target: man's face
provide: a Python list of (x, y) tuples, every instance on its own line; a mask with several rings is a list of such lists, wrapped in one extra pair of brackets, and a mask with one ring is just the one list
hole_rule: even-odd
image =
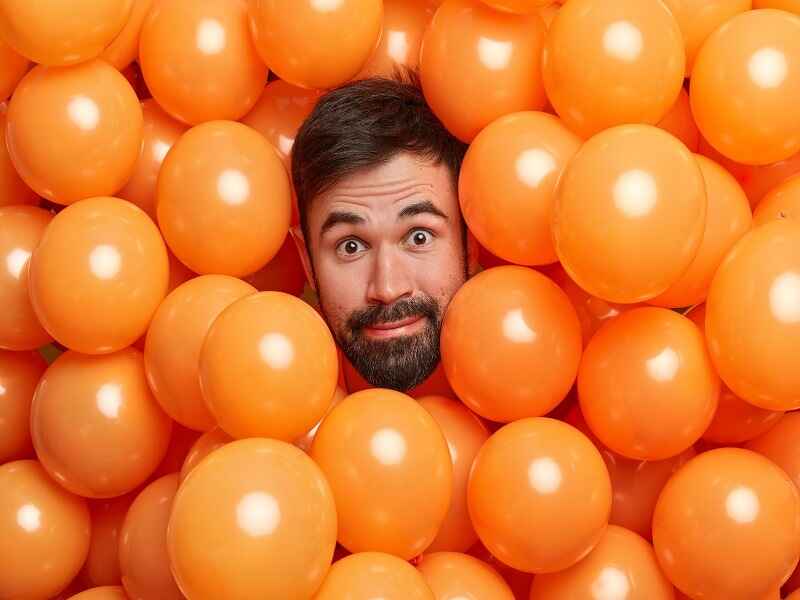
[(448, 167), (435, 165), (408, 154), (400, 154), (383, 165), (349, 176), (312, 201), (308, 210), (304, 262), (320, 298), (321, 308), (342, 350), (353, 365), (371, 385), (405, 391), (421, 383), (432, 373), (439, 361), (439, 335), (444, 312), (452, 297), (467, 278), (467, 263), (459, 205)]

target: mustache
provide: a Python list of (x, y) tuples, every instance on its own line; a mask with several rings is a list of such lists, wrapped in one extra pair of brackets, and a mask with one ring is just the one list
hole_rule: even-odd
[(350, 316), (347, 321), (348, 328), (355, 333), (363, 329), (378, 324), (397, 321), (415, 316), (426, 317), (435, 322), (441, 312), (438, 304), (431, 296), (418, 297), (400, 300), (390, 305), (376, 305), (355, 311)]

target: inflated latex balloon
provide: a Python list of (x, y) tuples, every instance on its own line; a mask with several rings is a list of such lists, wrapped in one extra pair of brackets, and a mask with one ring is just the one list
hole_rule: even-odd
[(89, 589), (70, 597), (70, 600), (129, 600), (122, 587), (120, 586), (103, 586)]
[(761, 597), (782, 583), (793, 570), (800, 556), (800, 496), (788, 476), (772, 462), (751, 451), (735, 448), (722, 448), (702, 453), (685, 465), (666, 485), (656, 507), (653, 523), (654, 544), (661, 568), (675, 586), (693, 598), (723, 598), (731, 600), (750, 600)]
[[(731, 19), (709, 36), (697, 56), (692, 73), (690, 96), (693, 115), (703, 136), (722, 154), (740, 163), (762, 165), (789, 158), (800, 150), (800, 114), (794, 109), (800, 99), (800, 17), (783, 11), (760, 10), (746, 12)], [(752, 119), (755, 114), (761, 115), (758, 120)]]
[(306, 277), (297, 247), (293, 239), (288, 234), (277, 254), (262, 268), (243, 279), (260, 291), (278, 291), (300, 297), (305, 289)]
[(685, 59), (682, 36), (677, 23), (665, 4), (659, 0), (576, 0), (564, 5), (549, 29), (543, 59), (544, 84), (550, 101), (567, 126), (578, 134), (587, 138), (604, 129), (626, 123), (656, 124), (666, 115), (678, 97), (684, 77)]
[(789, 219), (800, 222), (800, 176), (795, 176), (781, 184), (766, 195), (756, 208), (753, 215), (753, 220), (755, 227), (774, 220)]
[(10, 97), (20, 79), (26, 73), (30, 66), (30, 61), (25, 57), (16, 52), (0, 39), (0, 103)]
[(479, 542), (469, 551), (469, 555), (475, 557), (489, 565), (501, 575), (511, 590), (516, 600), (528, 600), (529, 592), (534, 575), (516, 570), (501, 562), (495, 557)]
[(796, 0), (753, 0), (753, 8), (755, 9), (770, 8), (782, 10), (794, 13), (800, 15), (800, 1)]
[(338, 358), (334, 340), (326, 324), (313, 308), (298, 298), (279, 292), (261, 292), (240, 299), (232, 304), (217, 317), (208, 333), (200, 355), (201, 388), (209, 410), (224, 431), (234, 437), (270, 437), (291, 442), (318, 423), (330, 405), (338, 380)]
[[(73, 493), (92, 498), (112, 498), (128, 492), (145, 482), (165, 455), (172, 425), (152, 396), (146, 382), (142, 356), (137, 350), (127, 349), (107, 356), (86, 356), (70, 351), (61, 355), (46, 371), (36, 391), (31, 408), (31, 435), (38, 456), (49, 475)], [(63, 408), (69, 402), (69, 411)]]
[(624, 598), (628, 600), (674, 600), (674, 589), (660, 569), (652, 546), (640, 536), (621, 527), (610, 525), (591, 553), (577, 564), (561, 572), (535, 576), (530, 595), (530, 600), (583, 600), (589, 598)]
[(121, 579), (118, 550), (122, 526), (129, 508), (136, 496), (132, 493), (111, 500), (91, 501), (89, 505), (91, 516), (91, 540), (89, 552), (81, 574), (82, 581), (88, 587), (120, 585)]
[(288, 231), (291, 209), (291, 193), (288, 175), (278, 155), (262, 135), (242, 124), (229, 121), (216, 121), (194, 127), (182, 136), (169, 152), (159, 173), (157, 189), (157, 208), (158, 222), (167, 244), (181, 262), (197, 273), (213, 273), (241, 276), (257, 271), (273, 258), (283, 243)]
[(369, 600), (373, 598), (380, 598), (384, 600), (438, 600), (427, 584), (422, 574), (407, 562), (392, 555), (378, 552), (364, 552), (351, 555), (337, 561), (331, 568), (313, 600)]
[(581, 146), (581, 140), (567, 129), (556, 116), (539, 112), (521, 112), (502, 117), (489, 125), (478, 134), (467, 151), (459, 177), (459, 199), (463, 215), (470, 230), (482, 245), (496, 256), (510, 262), (523, 265), (542, 265), (557, 261), (551, 235), (551, 217), (556, 185), (566, 165)]
[(537, 13), (523, 16), (502, 13), (488, 7), (479, 0), (445, 0), (438, 9), (423, 38), (420, 60), (420, 73), (423, 90), (428, 104), (451, 133), (463, 141), (470, 142), (480, 130), (499, 117), (515, 112), (542, 109), (546, 101), (541, 72), (541, 58), (545, 35), (544, 25)]
[(611, 508), (611, 488), (608, 472), (598, 451), (587, 437), (569, 424), (547, 418), (521, 419), (503, 427), (491, 436), (481, 449), (473, 465), (468, 487), (469, 512), (479, 537), (490, 552), (507, 565), (526, 572), (543, 573), (563, 570), (585, 557), (601, 538), (606, 528)]
[(712, 358), (721, 378), (738, 397), (757, 406), (770, 410), (790, 410), (800, 407), (800, 376), (795, 359), (800, 351), (800, 223), (790, 220), (779, 220), (755, 228), (736, 244), (718, 270), (713, 280), (706, 305), (706, 334)]
[(752, 207), (756, 207), (767, 194), (792, 177), (800, 173), (800, 152), (787, 159), (766, 165), (757, 166), (749, 165), (741, 165), (741, 175), (737, 175), (750, 201)]
[(554, 408), (568, 393), (575, 379), (582, 348), (581, 327), (574, 309), (564, 292), (546, 276), (526, 267), (506, 266), (484, 271), (466, 283), (455, 295), (448, 308), (442, 328), (441, 341), (442, 360), (447, 377), (457, 395), (471, 410), (493, 421), (508, 422), (525, 417), (544, 415)]
[(139, 50), (139, 63), (149, 90), (162, 108), (173, 117), (192, 125), (219, 119), (237, 120), (246, 114), (256, 102), (266, 81), (267, 71), (256, 51), (247, 28), (247, 0), (171, 0), (167, 2), (155, 2), (142, 27)]
[(381, 0), (340, 0), (336, 2), (320, 2), (316, 0), (302, 0), (289, 3), (278, 0), (252, 0), (249, 4), (250, 23), (254, 41), (261, 58), (281, 79), (301, 87), (324, 89), (338, 86), (353, 78), (363, 67), (378, 44), (381, 36), (383, 7)]
[(172, 431), (166, 453), (164, 457), (150, 478), (150, 481), (154, 480), (168, 474), (179, 472), (194, 444), (201, 436), (200, 432), (186, 428), (177, 423), (173, 422)]
[(699, 147), (700, 135), (691, 113), (690, 103), (688, 94), (685, 89), (681, 88), (678, 98), (669, 111), (656, 125), (658, 127), (672, 134), (680, 140), (693, 152), (697, 152)]
[(109, 353), (124, 348), (137, 340), (145, 331), (155, 310), (166, 294), (168, 279), (168, 262), (166, 248), (157, 228), (145, 213), (130, 203), (114, 198), (92, 198), (76, 203), (57, 214), (46, 230), (30, 261), (29, 268), (29, 290), (34, 310), (42, 325), (55, 339), (68, 348), (87, 354)]
[(35, 389), (47, 366), (45, 361), (37, 352), (12, 352), (0, 350), (0, 464), (10, 461), (33, 456), (33, 450), (30, 434), (30, 408)]
[(103, 50), (101, 57), (120, 71), (125, 69), (138, 59), (140, 37), (144, 22), (155, 0), (133, 0), (131, 11), (123, 28), (110, 44)]
[(304, 452), (287, 443), (265, 439), (249, 439), (233, 442), (211, 454), (194, 469), (181, 484), (175, 497), (167, 532), (167, 544), (172, 570), (183, 593), (193, 600), (207, 600), (223, 598), (279, 598), (289, 600), (310, 599), (323, 579), (332, 559), (336, 538), (336, 509), (331, 491), (321, 471)]
[(703, 237), (707, 202), (703, 175), (694, 156), (681, 142), (660, 129), (645, 125), (625, 125), (604, 131), (585, 143), (567, 167), (560, 181), (553, 216), (553, 233), (556, 251), (564, 268), (577, 283), (592, 295), (614, 302), (631, 303), (647, 300), (664, 292), (686, 271), (696, 255)]
[(324, 417), (307, 432), (293, 441), (294, 445), (303, 450), (309, 453), (314, 440), (318, 431), (319, 427), (326, 416), (334, 408), (349, 394), (341, 387), (337, 385), (333, 398)]
[(487, 5), (497, 10), (520, 14), (527, 14), (538, 11), (538, 9), (551, 4), (553, 0), (481, 0)]
[(487, 564), (470, 555), (454, 552), (426, 553), (416, 566), (437, 600), (474, 597), (483, 600), (514, 600), (514, 596), (508, 585), (497, 571)]
[(29, 259), (41, 239), (44, 232), (53, 217), (52, 213), (38, 207), (21, 205), (0, 206), (0, 307), (0, 348), (10, 350), (33, 350), (49, 343), (53, 339), (42, 326), (34, 312), (29, 295), (28, 274)]
[(419, 399), (419, 403), (433, 416), (445, 436), (453, 465), (453, 491), (449, 511), (434, 540), (426, 549), (426, 553), (441, 552), (465, 552), (477, 542), (477, 536), (470, 520), (467, 505), (467, 485), (470, 471), (476, 455), (489, 436), (487, 429), (480, 419), (460, 402), (441, 396), (426, 396)]
[(123, 586), (130, 600), (183, 600), (184, 596), (179, 590), (171, 573), (166, 540), (166, 532), (174, 498), (178, 488), (178, 475), (174, 473), (160, 478), (151, 483), (139, 494), (131, 505), (125, 518), (119, 538), (119, 564)]
[(233, 441), (233, 438), (218, 427), (202, 434), (191, 447), (180, 470), (180, 477), (179, 481), (183, 481), (188, 475), (204, 458), (217, 449)]
[(797, 444), (797, 436), (800, 431), (800, 413), (788, 413), (775, 426), (760, 436), (750, 441), (745, 447), (759, 453), (771, 460), (785, 471), (796, 485), (800, 485), (800, 449)]
[(136, 95), (129, 83), (117, 70), (101, 60), (94, 60), (83, 64), (65, 68), (38, 66), (28, 73), (19, 84), (9, 105), (7, 129), (8, 150), (15, 167), (25, 183), (42, 196), (59, 204), (70, 204), (78, 200), (94, 196), (112, 195), (124, 185), (133, 172), (142, 141), (142, 112)]
[(90, 545), (90, 514), (84, 500), (66, 491), (51, 479), (36, 460), (23, 460), (0, 465), (0, 551), (4, 557), (0, 564), (0, 598), (50, 598), (65, 589), (80, 571)]
[(23, 182), (12, 162), (8, 152), (6, 140), (6, 131), (7, 121), (5, 104), (0, 104), (0, 207), (9, 205), (30, 204), (39, 204), (39, 196)]
[(350, 395), (331, 411), (319, 427), (311, 449), (311, 456), (323, 471), (333, 490), (338, 516), (338, 542), (352, 552), (374, 551), (387, 552), (408, 560), (422, 553), (434, 539), (447, 514), (452, 495), (453, 469), (447, 443), (438, 424), (428, 412), (409, 396), (392, 390), (372, 389)]

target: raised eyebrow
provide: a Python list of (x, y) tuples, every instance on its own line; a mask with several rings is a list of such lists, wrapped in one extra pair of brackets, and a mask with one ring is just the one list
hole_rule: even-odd
[(358, 225), (363, 224), (367, 221), (358, 214), (352, 212), (334, 211), (329, 214), (323, 224), (320, 232), (320, 236), (324, 235), (330, 229), (339, 224), (345, 224)]
[(411, 204), (403, 208), (398, 215), (398, 220), (406, 219), (421, 214), (431, 214), (439, 217), (445, 220), (449, 220), (448, 216), (438, 208), (429, 200), (425, 200)]

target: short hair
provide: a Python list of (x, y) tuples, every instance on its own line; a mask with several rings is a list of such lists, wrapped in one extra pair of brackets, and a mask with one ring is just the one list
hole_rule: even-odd
[(299, 130), (292, 150), (291, 171), (303, 233), (307, 236), (307, 210), (313, 199), (349, 175), (385, 163), (399, 153), (406, 152), (445, 166), (449, 169), (456, 191), (459, 173), (467, 146), (450, 133), (432, 111), (425, 100), (417, 75), (410, 71), (397, 71), (393, 78), (369, 78), (345, 84), (324, 94)]

